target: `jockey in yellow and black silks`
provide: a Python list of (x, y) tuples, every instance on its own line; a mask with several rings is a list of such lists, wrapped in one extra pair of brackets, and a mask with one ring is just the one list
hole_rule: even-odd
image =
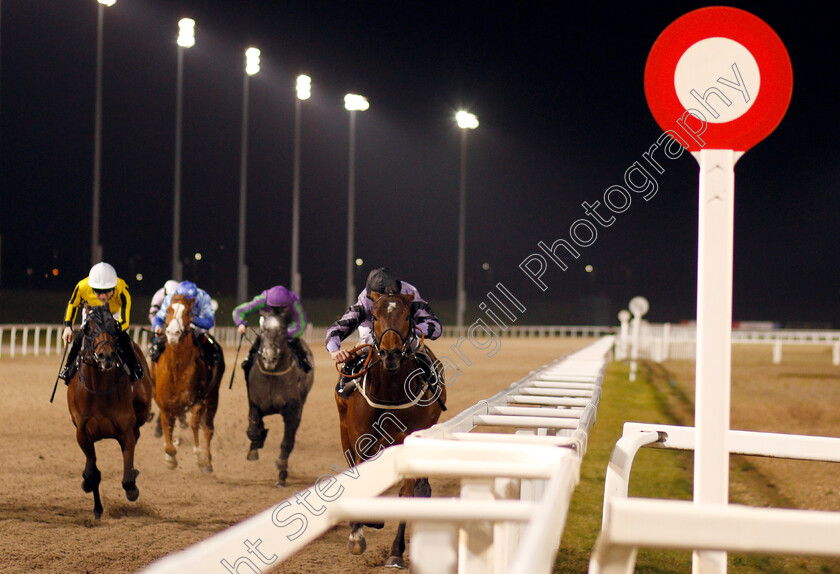
[(92, 267), (88, 276), (77, 283), (66, 309), (64, 320), (65, 326), (62, 337), (65, 344), (73, 343), (68, 353), (67, 361), (59, 376), (67, 382), (76, 371), (77, 359), (82, 337), (81, 329), (73, 338), (73, 324), (80, 308), (83, 312), (82, 325), (85, 319), (83, 307), (85, 303), (91, 307), (106, 305), (116, 320), (118, 327), (117, 338), (123, 360), (132, 382), (142, 378), (144, 372), (134, 353), (134, 346), (127, 332), (130, 318), (131, 299), (128, 287), (124, 280), (118, 277), (113, 267), (107, 263), (101, 262)]

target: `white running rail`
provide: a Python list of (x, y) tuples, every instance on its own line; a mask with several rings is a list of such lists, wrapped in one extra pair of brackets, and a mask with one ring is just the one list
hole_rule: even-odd
[[(592, 425), (595, 421), (604, 371), (615, 340), (610, 335), (531, 374), (487, 400), (483, 400), (448, 421), (409, 436), (402, 445), (389, 448), (353, 469), (332, 465), (336, 473), (321, 476), (312, 487), (232, 527), (186, 549), (153, 562), (144, 572), (151, 574), (193, 572), (263, 572), (275, 567), (340, 522), (402, 520), (412, 523), (410, 554), (412, 572), (420, 574), (483, 574), (489, 572), (528, 574), (551, 572)], [(455, 477), (461, 480), (460, 498), (410, 498), (378, 497), (388, 488), (409, 477)]]

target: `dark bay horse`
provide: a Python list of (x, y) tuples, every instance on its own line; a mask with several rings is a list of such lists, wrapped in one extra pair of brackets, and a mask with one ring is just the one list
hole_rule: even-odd
[[(165, 331), (167, 343), (157, 362), (152, 363), (155, 400), (159, 407), (164, 438), (165, 461), (171, 470), (177, 466), (176, 449), (172, 437), (175, 420), (187, 412), (191, 413), (190, 424), (194, 439), (194, 452), (198, 466), (203, 472), (213, 472), (210, 445), (214, 432), (214, 420), (218, 405), (219, 385), (225, 366), (223, 357), (212, 373), (202, 357), (194, 338), (189, 314), (196, 300), (177, 294), (172, 297), (167, 314)], [(200, 444), (200, 429), (204, 435), (204, 446)]]
[(152, 398), (152, 387), (144, 357), (138, 345), (134, 342), (134, 353), (146, 372), (145, 376), (132, 384), (123, 369), (123, 363), (117, 351), (117, 324), (106, 305), (91, 308), (82, 328), (83, 336), (78, 368), (68, 384), (67, 396), (68, 408), (75, 427), (77, 441), (86, 457), (82, 488), (86, 492), (94, 492), (94, 517), (99, 520), (103, 511), (99, 491), (101, 474), (96, 465), (95, 442), (109, 438), (117, 440), (122, 450), (124, 465), (122, 484), (128, 501), (135, 501), (140, 494), (135, 481), (139, 471), (134, 468), (134, 450), (140, 435), (140, 428), (149, 416)]
[[(405, 437), (415, 431), (427, 428), (437, 422), (447, 397), (442, 374), (432, 367), (431, 385), (420, 366), (418, 355), (424, 350), (433, 365), (437, 360), (428, 348), (424, 348), (422, 338), (418, 340), (410, 309), (412, 295), (384, 295), (374, 292), (373, 322), (375, 341), (370, 351), (356, 389), (347, 400), (335, 394), (339, 414), (342, 447), (353, 459), (347, 461), (355, 466), (374, 455), (382, 448), (402, 443)], [(405, 523), (400, 523), (386, 566), (404, 567), (403, 555), (405, 548)], [(399, 496), (431, 496), (431, 486), (426, 478), (404, 479)], [(348, 546), (351, 554), (362, 554), (366, 548), (362, 523), (352, 523)], [(374, 443), (365, 442), (365, 453), (356, 452), (357, 440), (364, 435), (380, 438)], [(386, 420), (388, 432), (378, 432)]]
[[(284, 421), (284, 433), (279, 456), (274, 462), (279, 474), (275, 486), (285, 486), (288, 473), (288, 459), (294, 447), (296, 433), (301, 420), (303, 407), (314, 380), (314, 368), (305, 373), (298, 363), (289, 344), (288, 327), (290, 319), (289, 308), (268, 308), (261, 313), (260, 342), (253, 365), (247, 379), (249, 410), (249, 424), (247, 435), (251, 442), (247, 460), (258, 460), (267, 432), (263, 422), (263, 417), (274, 414), (281, 414)], [(312, 354), (305, 341), (299, 339), (300, 343), (313, 365)]]

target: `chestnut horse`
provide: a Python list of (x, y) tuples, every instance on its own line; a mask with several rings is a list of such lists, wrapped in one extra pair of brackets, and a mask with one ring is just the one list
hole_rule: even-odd
[[(289, 344), (288, 330), (290, 311), (285, 307), (278, 311), (269, 307), (261, 312), (260, 344), (247, 380), (249, 411), (249, 424), (247, 435), (251, 442), (247, 460), (258, 460), (267, 432), (263, 422), (263, 417), (274, 414), (281, 414), (284, 421), (284, 433), (279, 455), (274, 465), (278, 471), (277, 487), (285, 486), (288, 474), (288, 460), (295, 443), (296, 433), (300, 423), (303, 408), (314, 381), (314, 368), (305, 373), (298, 363)], [(304, 340), (298, 340), (312, 363), (312, 354)]]
[(140, 435), (140, 428), (149, 416), (152, 398), (152, 387), (144, 357), (138, 345), (133, 344), (136, 357), (144, 367), (144, 377), (133, 383), (123, 369), (123, 362), (118, 353), (117, 336), (117, 323), (106, 306), (98, 306), (91, 309), (82, 327), (83, 336), (78, 368), (68, 383), (67, 398), (69, 412), (76, 428), (77, 441), (86, 457), (82, 488), (86, 492), (94, 492), (94, 517), (99, 520), (103, 511), (99, 491), (101, 474), (96, 465), (95, 443), (103, 439), (117, 439), (122, 451), (124, 464), (122, 484), (128, 501), (134, 501), (140, 496), (135, 480), (139, 472), (134, 466), (134, 450)]
[[(443, 378), (436, 368), (432, 368), (432, 385), (422, 374), (418, 356), (423, 349), (433, 364), (437, 362), (431, 351), (423, 346), (422, 336), (418, 341), (410, 307), (413, 295), (384, 295), (374, 292), (373, 325), (374, 342), (357, 381), (357, 388), (347, 400), (335, 394), (339, 414), (342, 449), (350, 456), (347, 462), (355, 466), (392, 444), (401, 444), (406, 436), (415, 431), (427, 428), (437, 422), (446, 399), (446, 391)], [(405, 522), (399, 524), (386, 566), (404, 567), (403, 556), (405, 548)], [(399, 496), (431, 496), (431, 487), (427, 478), (404, 479)], [(361, 554), (367, 549), (362, 523), (352, 523), (348, 546), (351, 554)], [(366, 434), (364, 452), (357, 452), (358, 439)], [(380, 437), (373, 443), (367, 441), (368, 437)], [(368, 524), (381, 529), (382, 524)]]
[[(211, 440), (214, 433), (214, 419), (218, 405), (219, 384), (225, 368), (223, 356), (211, 373), (194, 339), (190, 316), (195, 300), (176, 293), (171, 299), (166, 318), (166, 345), (157, 362), (152, 364), (155, 400), (159, 407), (164, 439), (165, 461), (170, 469), (177, 468), (176, 449), (172, 437), (175, 420), (189, 411), (191, 415), (190, 422), (194, 439), (194, 452), (198, 466), (204, 472), (212, 472)], [(199, 430), (204, 430), (204, 447), (200, 445)]]

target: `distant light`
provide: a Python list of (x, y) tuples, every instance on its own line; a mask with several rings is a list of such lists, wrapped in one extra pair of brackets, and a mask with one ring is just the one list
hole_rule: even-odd
[(589, 273), (593, 272), (594, 269), (592, 265), (587, 265), (585, 266), (585, 270), (588, 274)]
[(456, 120), (459, 127), (463, 129), (473, 129), (477, 128), (479, 124), (477, 116), (473, 114), (469, 113), (465, 111), (459, 111), (456, 115)]
[(189, 48), (195, 45), (195, 21), (189, 18), (184, 18), (179, 21), (179, 35), (177, 40), (177, 44), (185, 48)]
[(142, 281), (143, 279), (143, 274), (141, 273), (137, 273), (135, 277), (137, 281)]
[(26, 275), (31, 276), (34, 274), (34, 270), (31, 267), (26, 269)]
[(200, 261), (202, 258), (202, 254), (199, 252), (198, 252), (194, 254), (194, 257), (196, 261)]
[(99, 3), (109, 7), (114, 5), (116, 2), (116, 0), (98, 0)]
[(362, 258), (357, 258), (355, 261), (355, 265), (361, 267), (364, 263)]
[(246, 50), (246, 73), (251, 76), (257, 74), (260, 70), (260, 50), (252, 47)]
[(363, 96), (356, 94), (347, 94), (344, 99), (345, 103), (345, 108), (349, 111), (366, 111), (369, 107), (369, 103), (367, 99)]
[(296, 89), (297, 93), (297, 97), (301, 100), (308, 100), (311, 96), (311, 78), (306, 75), (300, 75), (297, 79)]
[(52, 275), (54, 276), (58, 276), (59, 274), (59, 270), (57, 268), (53, 268), (52, 271)]
[(489, 263), (486, 262), (482, 264), (482, 268), (485, 272), (486, 271), (490, 270), (491, 267)]

